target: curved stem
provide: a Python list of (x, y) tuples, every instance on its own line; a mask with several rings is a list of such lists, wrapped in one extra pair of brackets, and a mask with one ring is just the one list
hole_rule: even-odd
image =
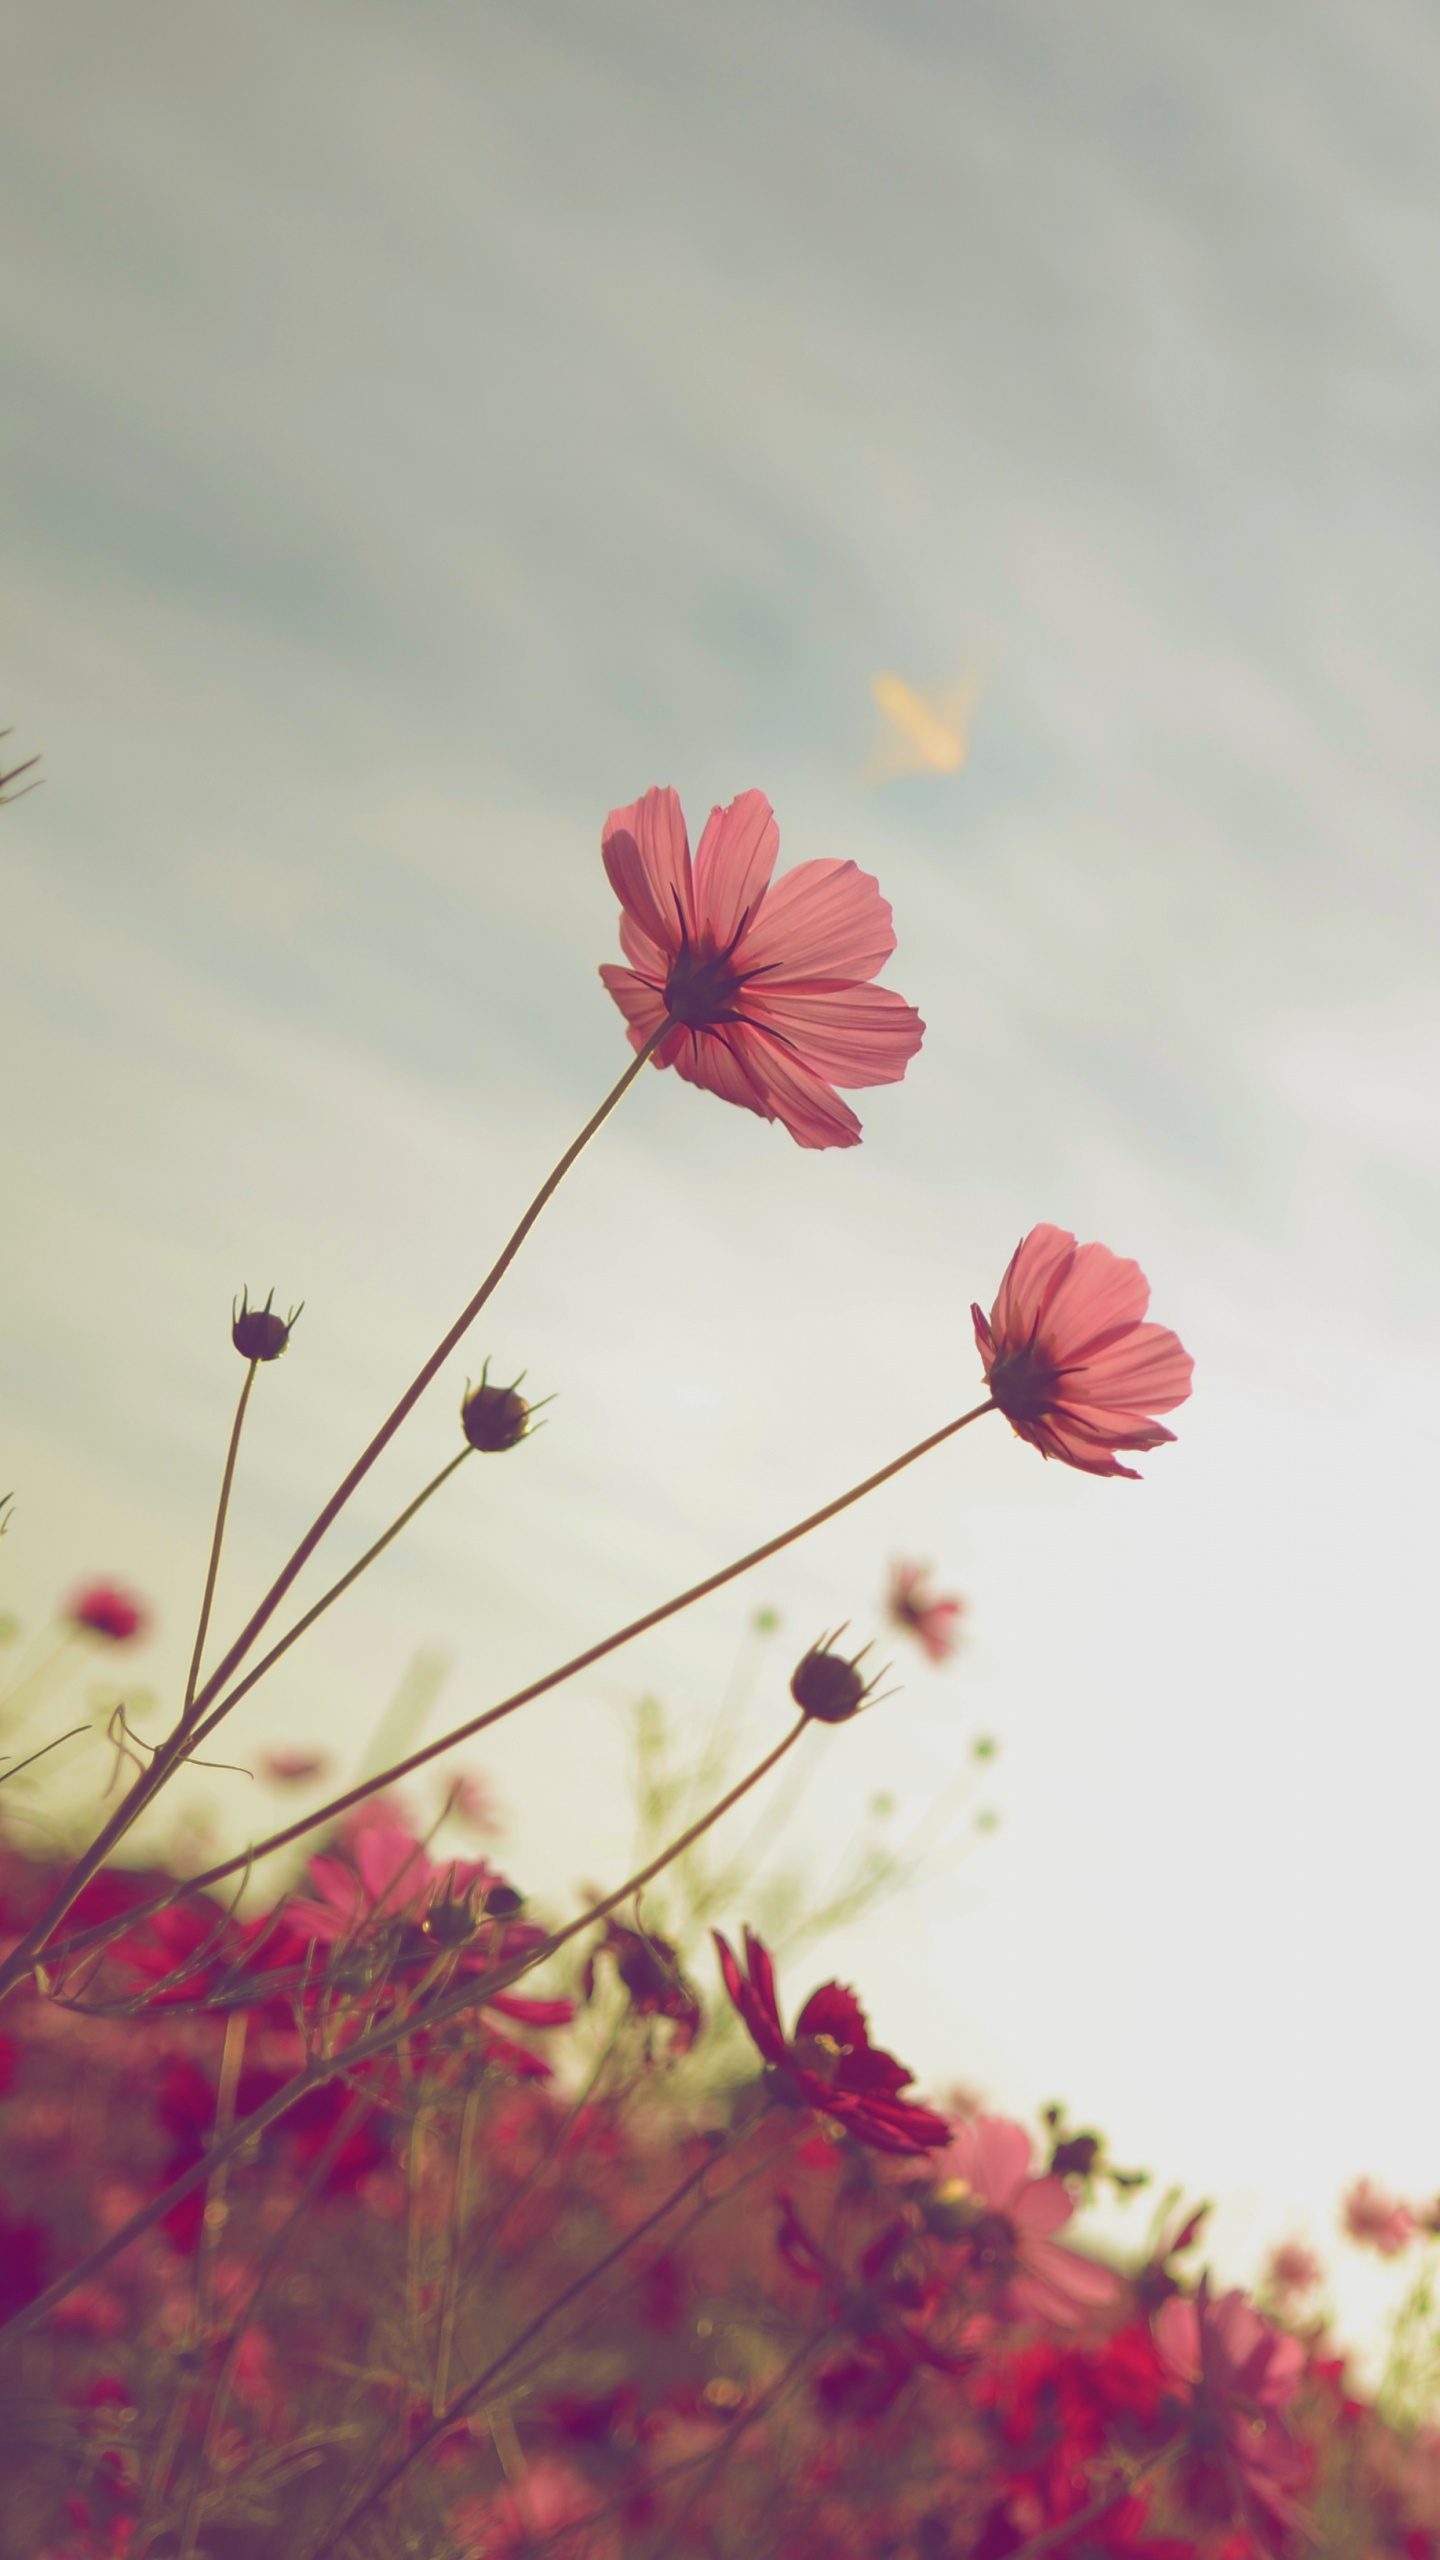
[[(414, 1752), (376, 1776), (363, 1781), (259, 1843), (119, 1917), (79, 1934), (55, 1951), (56, 1960), (89, 1950), (194, 1892), (224, 1881), (323, 1824), (328, 1824), (369, 1797), (492, 1726), (730, 1582), (838, 1515), (995, 1407), (988, 1398), (803, 1520), (592, 1646), (497, 1705)], [(7, 1974), (0, 1969), (0, 1990), (6, 1986)]]
[(764, 1778), (797, 1742), (810, 1720), (802, 1715), (775, 1747), (689, 1829), (628, 1880), (537, 1945), (494, 1967), (489, 1974), (464, 1978), (454, 1989), (427, 2003), (418, 2014), (414, 2004), (330, 2057), (318, 2057), (222, 2137), (198, 2160), (91, 2253), (0, 2326), (0, 2338), (28, 2330), (80, 2284), (87, 2282), (199, 2185), (207, 2183), (221, 2164), (279, 2119), (312, 2090), (386, 2052), (413, 2033), (418, 2022), (431, 2030), (465, 2011), (480, 2007), (640, 1891)]
[(248, 1403), (259, 1364), (254, 1358), (248, 1364), (237, 1405), (223, 1473), (207, 1573), (192, 1657), (187, 1677), (181, 1721), (186, 1728), (192, 1720), (193, 1704), (212, 1608), (239, 1445)]

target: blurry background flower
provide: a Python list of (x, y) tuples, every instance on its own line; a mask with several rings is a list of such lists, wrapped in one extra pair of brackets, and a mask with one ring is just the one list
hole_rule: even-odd
[(98, 1583), (84, 1587), (69, 1604), (66, 1613), (69, 1623), (79, 1631), (102, 1638), (108, 1643), (121, 1644), (136, 1640), (149, 1631), (149, 1613), (144, 1604), (132, 1593), (120, 1586), (108, 1583)]
[(1341, 2219), (1346, 2236), (1359, 2246), (1369, 2248), (1384, 2258), (1396, 2257), (1406, 2249), (1417, 2231), (1416, 2219), (1409, 2206), (1382, 2191), (1369, 2177), (1360, 2177), (1343, 2197)]
[(939, 1665), (952, 1658), (959, 1646), (966, 1603), (958, 1595), (942, 1595), (935, 1591), (930, 1567), (899, 1561), (892, 1564), (886, 1598), (886, 1610), (892, 1624), (915, 1640), (932, 1663)]

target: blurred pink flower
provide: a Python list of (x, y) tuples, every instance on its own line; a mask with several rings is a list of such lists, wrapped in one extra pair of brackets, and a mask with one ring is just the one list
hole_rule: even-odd
[(1150, 1288), (1137, 1264), (1119, 1259), (1098, 1242), (1079, 1246), (1070, 1232), (1043, 1223), (1030, 1231), (1012, 1257), (988, 1320), (978, 1305), (972, 1307), (975, 1333), (992, 1399), (1018, 1434), (1047, 1456), (1096, 1475), (1135, 1477), (1136, 1471), (1118, 1464), (1115, 1451), (1148, 1450), (1175, 1437), (1152, 1416), (1177, 1406), (1189, 1396), (1193, 1363), (1172, 1331), (1144, 1321)]
[(276, 1746), (260, 1755), (263, 1774), (275, 1784), (300, 1784), (323, 1775), (329, 1766), (327, 1755), (317, 1751)]
[(1368, 2177), (1360, 2177), (1347, 2192), (1342, 2203), (1342, 2225), (1347, 2236), (1358, 2245), (1373, 2249), (1386, 2259), (1401, 2254), (1415, 2234), (1417, 2223), (1410, 2207), (1379, 2190)]
[(70, 1624), (78, 1629), (117, 1644), (135, 1640), (149, 1630), (149, 1612), (139, 1599), (118, 1585), (98, 1583), (84, 1589), (72, 1600), (65, 1614)]
[(938, 1665), (950, 1659), (957, 1649), (966, 1605), (961, 1597), (936, 1595), (931, 1585), (931, 1568), (898, 1560), (892, 1565), (886, 1599), (886, 1610), (892, 1624), (918, 1641), (931, 1662)]
[(1186, 2485), (1192, 2503), (1207, 2502), (1213, 2489), (1224, 2491), (1229, 2510), (1249, 2505), (1251, 2520), (1271, 2542), (1302, 2519), (1292, 2493), (1301, 2485), (1304, 2465), (1282, 2414), (1297, 2392), (1306, 2360), (1303, 2342), (1272, 2327), (1237, 2290), (1214, 2299), (1204, 2278), (1194, 2299), (1175, 2296), (1162, 2305), (1153, 2326), (1162, 2365), (1189, 2395), (1194, 2413), (1195, 2448)]
[(1023, 2125), (996, 2117), (979, 2115), (960, 2125), (934, 2165), (940, 2181), (932, 2191), (931, 2219), (939, 2232), (963, 2242), (976, 2269), (996, 2284), (996, 2306), (1006, 2318), (1044, 2318), (1062, 2327), (1073, 2326), (1120, 2298), (1121, 2285), (1114, 2272), (1054, 2241), (1051, 2235), (1071, 2220), (1075, 2205), (1060, 2177), (1033, 2174), (1031, 2140)]
[(1324, 2272), (1322, 2260), (1302, 2242), (1294, 2239), (1277, 2244), (1271, 2251), (1265, 2267), (1265, 2283), (1270, 2293), (1282, 2301), (1288, 2302), (1311, 2292), (1321, 2281)]
[(896, 1082), (921, 1044), (924, 1026), (915, 1010), (893, 991), (870, 984), (896, 947), (890, 910), (875, 881), (850, 861), (818, 860), (799, 865), (770, 886), (780, 838), (769, 801), (754, 789), (712, 812), (692, 863), (679, 797), (667, 787), (609, 814), (602, 837), (605, 868), (623, 909), (620, 932), (628, 967), (602, 966), (601, 978), (626, 1018), (632, 1045), (639, 1051), (669, 1017), (673, 1025), (655, 1051), (655, 1064), (783, 1126), (806, 1149), (857, 1144), (861, 1124), (835, 1090)]
[(448, 1813), (482, 1836), (495, 1836), (503, 1827), (497, 1803), (488, 1781), (476, 1772), (467, 1772), (458, 1776), (452, 1784), (447, 1806)]

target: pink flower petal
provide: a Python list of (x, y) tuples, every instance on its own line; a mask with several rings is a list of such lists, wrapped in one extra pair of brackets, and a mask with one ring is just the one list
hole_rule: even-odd
[(652, 944), (668, 954), (679, 950), (683, 931), (693, 942), (696, 928), (692, 870), (684, 819), (677, 793), (668, 788), (651, 790), (635, 803), (610, 813), (601, 836), (605, 870), (622, 905)]
[(892, 989), (864, 984), (843, 986), (821, 981), (761, 983), (746, 988), (745, 1017), (784, 1040), (798, 1061), (822, 1080), (847, 1089), (900, 1081), (922, 1042), (925, 1027), (916, 1010)]
[(747, 975), (762, 970), (770, 983), (821, 977), (864, 982), (875, 976), (896, 948), (892, 912), (876, 881), (850, 861), (820, 859), (797, 865), (770, 888), (760, 911), (735, 952), (736, 963)]
[(694, 864), (694, 905), (718, 949), (727, 950), (765, 897), (779, 850), (779, 831), (768, 798), (756, 789), (741, 793), (728, 807), (713, 809), (700, 841)]

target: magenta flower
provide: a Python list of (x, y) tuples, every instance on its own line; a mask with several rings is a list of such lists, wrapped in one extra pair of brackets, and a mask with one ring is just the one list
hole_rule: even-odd
[(996, 2288), (996, 2306), (1005, 2318), (1046, 2320), (1070, 2328), (1117, 2300), (1121, 2287), (1113, 2271), (1055, 2241), (1052, 2236), (1072, 2218), (1075, 2205), (1060, 2176), (1034, 2174), (1030, 2138), (1022, 2125), (998, 2117), (980, 2116), (961, 2123), (936, 2168), (941, 2176), (927, 2217), (942, 2236), (952, 2236), (966, 2248), (972, 2263)]
[(971, 1313), (990, 1394), (1017, 1434), (1047, 1456), (1096, 1475), (1135, 1477), (1136, 1471), (1119, 1464), (1114, 1452), (1152, 1449), (1176, 1436), (1152, 1417), (1181, 1404), (1189, 1394), (1193, 1363), (1172, 1331), (1144, 1321), (1150, 1288), (1140, 1268), (1097, 1243), (1078, 1245), (1073, 1234), (1044, 1223), (1024, 1237), (1006, 1271), (988, 1320), (977, 1304)]
[(1379, 2190), (1369, 2178), (1362, 2177), (1347, 2191), (1342, 2204), (1342, 2222), (1347, 2236), (1359, 2246), (1372, 2248), (1386, 2259), (1402, 2254), (1418, 2227), (1410, 2207)]
[(1300, 2386), (1306, 2352), (1300, 2340), (1271, 2326), (1237, 2290), (1214, 2299), (1204, 2278), (1194, 2300), (1175, 2296), (1161, 2307), (1153, 2327), (1162, 2364), (1191, 2397), (1194, 2446), (1184, 2482), (1189, 2503), (1202, 2509), (1221, 2503), (1246, 2513), (1262, 2541), (1277, 2547), (1287, 2530), (1302, 2521), (1293, 2493), (1303, 2482), (1304, 2465), (1283, 2414)]
[(950, 1659), (958, 1648), (966, 1603), (957, 1596), (935, 1593), (929, 1568), (900, 1560), (892, 1565), (886, 1599), (886, 1612), (892, 1624), (918, 1642), (930, 1661), (938, 1666)]
[(878, 2150), (913, 2154), (945, 2144), (951, 2132), (947, 2119), (899, 2095), (914, 2078), (893, 2056), (871, 2045), (865, 2016), (853, 1992), (833, 1981), (812, 1994), (797, 2019), (793, 2038), (787, 2039), (781, 2021), (771, 1959), (762, 1941), (747, 1928), (744, 1935), (745, 1973), (721, 1933), (714, 1932), (727, 1991), (760, 2054), (801, 2102), (829, 2115), (860, 2142)]
[(818, 860), (801, 864), (770, 885), (780, 837), (768, 799), (755, 789), (711, 813), (693, 862), (678, 796), (667, 787), (609, 815), (603, 833), (603, 862), (622, 907), (621, 940), (629, 967), (604, 966), (599, 974), (628, 1022), (631, 1045), (639, 1050), (670, 1020), (654, 1062), (766, 1119), (780, 1120), (801, 1147), (816, 1148), (858, 1144), (861, 1124), (835, 1091), (899, 1081), (924, 1036), (919, 1014), (894, 991), (871, 984), (895, 948), (890, 908), (874, 880), (850, 861)]
[(117, 1644), (134, 1640), (147, 1630), (150, 1616), (144, 1605), (133, 1595), (116, 1585), (97, 1584), (81, 1591), (70, 1604), (66, 1614), (71, 1626)]

